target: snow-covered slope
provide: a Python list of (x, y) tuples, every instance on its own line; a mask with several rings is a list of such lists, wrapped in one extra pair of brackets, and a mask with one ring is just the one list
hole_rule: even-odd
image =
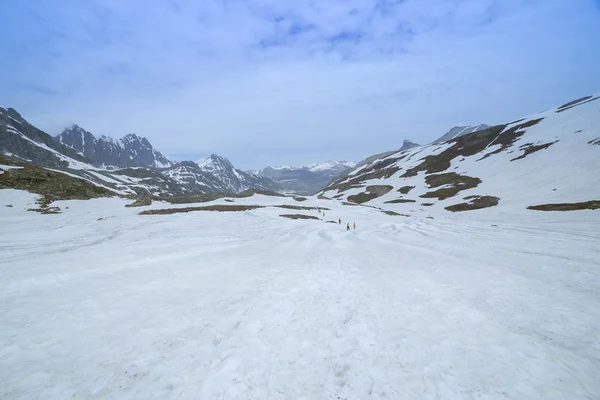
[[(390, 210), (402, 213), (418, 209), (440, 208), (455, 211), (497, 206), (498, 211), (522, 209), (532, 206), (560, 203), (583, 203), (600, 199), (600, 102), (598, 94), (504, 125), (492, 127), (439, 144), (432, 144), (372, 158), (344, 176), (340, 177), (322, 192), (323, 196), (385, 207)], [(566, 206), (574, 208), (592, 206), (594, 204)]]
[(306, 166), (298, 167), (293, 167), (285, 165), (281, 166), (269, 166), (257, 172), (257, 175), (272, 179), (288, 191), (299, 194), (310, 195), (314, 194), (321, 190), (334, 178), (341, 173), (354, 167), (357, 163), (350, 161), (328, 161), (323, 163), (317, 163)]
[(168, 159), (153, 147), (147, 139), (133, 134), (129, 134), (116, 141), (103, 135), (98, 139), (91, 133), (76, 125), (72, 126), (64, 129), (62, 133), (55, 137), (57, 141), (72, 148), (92, 161), (95, 166), (100, 167), (108, 167), (123, 168), (136, 167), (167, 168), (173, 164)]
[[(139, 215), (121, 199), (58, 202), (62, 215), (40, 215), (26, 211), (36, 199), (26, 192), (0, 190), (0, 313), (0, 399), (278, 399), (339, 399), (420, 400), (424, 399), (553, 400), (600, 398), (598, 333), (600, 329), (599, 211), (582, 211), (574, 214), (530, 213), (523, 209), (517, 217), (492, 216), (489, 209), (473, 215), (438, 212), (433, 218), (388, 216), (376, 209), (311, 198), (303, 202), (262, 196), (213, 202), (211, 206), (243, 205), (327, 207), (326, 217), (316, 212), (269, 207), (239, 212), (200, 211), (173, 215)], [(278, 216), (291, 211), (322, 220), (289, 220)], [(357, 222), (356, 230), (346, 231), (345, 222)], [(169, 205), (157, 204), (142, 209), (165, 208)], [(344, 224), (325, 223), (341, 217)]]
[(213, 153), (211, 156), (197, 163), (201, 170), (215, 177), (220, 184), (222, 192), (239, 193), (251, 189), (267, 190), (272, 191), (277, 191), (281, 189), (273, 180), (267, 177), (254, 175), (235, 168), (229, 160)]

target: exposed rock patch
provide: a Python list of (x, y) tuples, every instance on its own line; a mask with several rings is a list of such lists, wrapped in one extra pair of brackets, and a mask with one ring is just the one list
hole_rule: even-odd
[(461, 191), (476, 187), (481, 183), (481, 179), (457, 174), (453, 172), (441, 174), (428, 175), (425, 180), (430, 188), (446, 186), (437, 190), (426, 193), (420, 196), (422, 198), (436, 198), (439, 200), (444, 200), (454, 196)]
[[(297, 219), (314, 220), (319, 220), (319, 218), (314, 216), (299, 214), (281, 214), (280, 217), (297, 220)], [(332, 222), (334, 221), (329, 221)]]
[(360, 204), (364, 203), (373, 199), (381, 196), (387, 193), (393, 189), (393, 186), (385, 185), (370, 185), (372, 186), (367, 186), (366, 191), (356, 195), (348, 196), (348, 201)]
[(492, 207), (497, 205), (499, 201), (499, 197), (489, 196), (469, 196), (464, 198), (471, 201), (465, 203), (461, 203), (445, 207), (446, 210), (453, 212), (459, 212), (480, 209), (485, 208)]
[(558, 142), (559, 141), (556, 141), (552, 142), (546, 143), (539, 145), (534, 145), (530, 143), (520, 146), (520, 150), (524, 151), (524, 152), (521, 156), (511, 159), (511, 162), (514, 161), (522, 159), (529, 155), (538, 151), (546, 149), (554, 144)]
[(566, 203), (548, 204), (532, 206), (527, 207), (529, 210), (544, 211), (564, 211), (587, 210), (591, 210), (600, 209), (600, 200), (591, 200), (593, 201), (574, 203)]

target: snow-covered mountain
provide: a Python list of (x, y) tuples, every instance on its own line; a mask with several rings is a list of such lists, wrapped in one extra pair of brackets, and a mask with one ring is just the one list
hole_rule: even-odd
[(91, 160), (93, 164), (98, 167), (106, 167), (125, 168), (134, 167), (167, 168), (173, 164), (167, 158), (154, 148), (146, 138), (138, 136), (134, 134), (129, 134), (118, 140), (102, 136), (98, 140), (94, 135), (77, 125), (72, 125), (55, 137), (55, 140), (73, 149), (77, 152)]
[[(75, 179), (81, 179), (93, 185), (106, 189), (117, 195), (151, 194), (159, 197), (192, 196), (215, 192), (224, 193), (237, 193), (251, 189), (275, 191), (279, 188), (276, 183), (267, 178), (254, 176), (235, 169), (230, 162), (215, 155), (201, 167), (196, 163), (189, 161), (174, 163), (168, 160), (144, 138), (131, 134), (117, 140), (103, 136), (97, 139), (93, 134), (75, 125), (67, 129), (54, 138), (30, 124), (13, 109), (0, 108), (0, 159), (17, 161), (20, 165), (31, 165), (21, 175), (24, 180), (39, 179), (44, 169), (54, 174), (60, 173)], [(29, 183), (13, 181), (1, 183), (0, 187), (25, 186), (30, 187)], [(54, 181), (49, 181), (42, 184), (52, 186)]]
[(389, 152), (374, 156), (360, 163), (355, 169), (336, 178), (321, 194), (327, 197), (379, 206), (400, 213), (428, 207), (451, 211), (463, 211), (497, 206), (499, 210), (512, 207), (523, 209), (561, 209), (600, 208), (600, 107), (600, 94), (573, 101), (559, 107), (512, 122), (461, 135), (443, 143), (435, 143), (406, 150)]
[(197, 163), (200, 170), (215, 177), (220, 184), (221, 191), (235, 193), (239, 193), (249, 189), (255, 189), (276, 191), (281, 188), (270, 178), (253, 174), (236, 169), (230, 161), (224, 157), (213, 154), (211, 156)]
[(287, 191), (299, 194), (310, 195), (314, 194), (321, 190), (333, 179), (341, 173), (354, 167), (357, 163), (350, 161), (328, 161), (323, 163), (317, 163), (306, 166), (299, 167), (285, 166), (270, 166), (256, 172), (256, 175), (263, 177), (268, 177), (276, 182)]

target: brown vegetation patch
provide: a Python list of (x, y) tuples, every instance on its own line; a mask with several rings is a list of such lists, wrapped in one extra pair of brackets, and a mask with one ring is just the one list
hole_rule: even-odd
[(298, 196), (294, 196), (293, 199), (298, 202), (302, 202), (307, 200), (307, 198), (306, 197)]
[(522, 130), (536, 125), (544, 119), (540, 118), (541, 119), (531, 120), (511, 128), (501, 133), (498, 137), (498, 139), (493, 142), (493, 145), (500, 144), (500, 148), (496, 149), (496, 150), (486, 154), (481, 158), (476, 161), (480, 161), (489, 157), (495, 154), (497, 154), (512, 146), (515, 141), (525, 133)]
[(524, 153), (520, 156), (510, 160), (513, 161), (522, 159), (529, 155), (538, 151), (543, 150), (558, 142), (558, 140), (556, 141), (547, 143), (539, 145), (528, 144), (520, 146), (520, 150), (524, 151)]
[(411, 190), (415, 188), (415, 186), (404, 186), (396, 190), (402, 194), (408, 194)]
[(600, 200), (591, 200), (593, 201), (574, 203), (567, 203), (547, 204), (534, 206), (530, 206), (527, 208), (531, 210), (544, 211), (563, 211), (586, 210), (591, 210), (600, 209)]
[(138, 199), (134, 202), (126, 205), (125, 207), (131, 207), (150, 206), (152, 203), (152, 199), (149, 197), (143, 197)]
[(384, 213), (391, 216), (397, 216), (410, 217), (410, 215), (403, 214), (399, 213), (393, 211), (383, 210)]
[(589, 141), (588, 144), (595, 145), (600, 145), (600, 138), (596, 138), (596, 139)]
[(319, 220), (319, 218), (314, 216), (298, 214), (281, 214), (280, 217), (291, 219), (295, 219), (295, 220), (299, 219), (312, 220)]
[(425, 206), (432, 206), (436, 203), (423, 203), (420, 205)]
[(9, 188), (23, 190), (43, 196), (43, 201), (48, 204), (56, 200), (85, 200), (93, 198), (117, 196), (115, 193), (105, 188), (97, 186), (81, 178), (76, 178), (59, 172), (51, 171), (26, 163), (19, 163), (0, 157), (0, 163), (12, 165), (21, 166), (22, 168), (9, 169), (0, 174), (0, 189), (5, 188)]
[(348, 196), (348, 201), (361, 204), (383, 195), (387, 193), (393, 189), (393, 187), (388, 185), (370, 185), (372, 186), (367, 186), (366, 191), (356, 195)]
[(395, 166), (390, 166), (405, 158), (406, 155), (400, 157), (388, 158), (377, 162), (368, 168), (365, 169), (355, 176), (347, 180), (348, 176), (343, 176), (340, 180), (339, 178), (333, 181), (325, 190), (337, 190), (340, 192), (346, 191), (353, 188), (360, 188), (364, 187), (363, 183), (368, 180), (377, 179), (386, 179), (392, 176), (402, 168)]
[(210, 206), (191, 207), (179, 208), (162, 209), (152, 210), (148, 210), (138, 213), (141, 215), (163, 215), (181, 213), (185, 213), (197, 211), (207, 211), (230, 212), (235, 212), (252, 210), (265, 207), (257, 205), (212, 205)]
[(407, 199), (396, 199), (394, 200), (386, 201), (385, 204), (392, 204), (409, 203), (413, 203), (417, 202), (415, 200)]
[(299, 210), (330, 210), (329, 208), (321, 207), (308, 207), (304, 206), (286, 205), (277, 205), (273, 207), (288, 209)]
[(450, 168), (452, 159), (460, 156), (465, 157), (474, 155), (482, 151), (491, 144), (499, 144), (502, 146), (495, 151), (485, 155), (482, 159), (486, 158), (503, 150), (511, 146), (519, 137), (523, 135), (523, 130), (539, 123), (542, 119), (528, 121), (506, 130), (507, 125), (498, 125), (452, 139), (447, 143), (454, 143), (451, 147), (436, 155), (429, 155), (422, 159), (422, 163), (406, 171), (402, 176), (404, 178), (416, 176), (418, 172), (423, 171), (427, 174), (442, 172)]
[(446, 210), (453, 212), (459, 212), (480, 209), (485, 208), (492, 207), (497, 205), (499, 201), (499, 197), (489, 196), (469, 196), (464, 199), (470, 199), (469, 203), (461, 203), (445, 207)]
[(442, 174), (428, 175), (425, 180), (429, 187), (433, 188), (447, 185), (451, 186), (446, 187), (430, 192), (424, 194), (418, 197), (425, 198), (436, 198), (439, 200), (444, 200), (454, 196), (461, 191), (476, 187), (481, 183), (481, 179), (457, 174), (452, 172)]

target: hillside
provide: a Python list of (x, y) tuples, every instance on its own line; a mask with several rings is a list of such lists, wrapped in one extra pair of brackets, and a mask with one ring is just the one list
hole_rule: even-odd
[(439, 209), (456, 212), (491, 207), (507, 211), (518, 209), (577, 209), (599, 207), (594, 201), (600, 200), (600, 131), (600, 95), (594, 95), (573, 101), (561, 106), (512, 122), (459, 136), (444, 143), (427, 145), (371, 157), (348, 173), (340, 176), (319, 194), (326, 197), (381, 207), (400, 213), (418, 210)]

